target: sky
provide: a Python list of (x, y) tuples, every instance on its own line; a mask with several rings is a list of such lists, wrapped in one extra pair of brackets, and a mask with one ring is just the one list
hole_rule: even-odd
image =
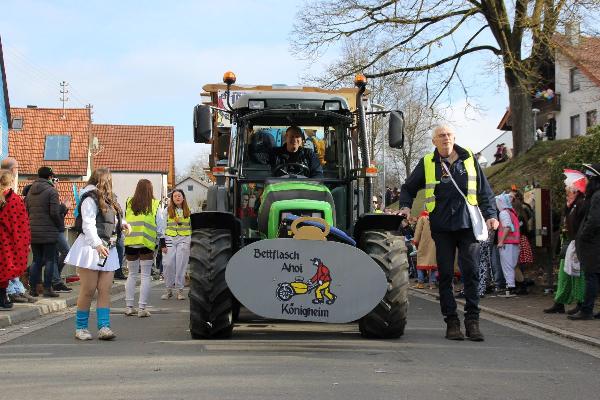
[[(175, 126), (175, 155), (176, 169), (179, 174), (186, 170), (191, 162), (207, 151), (206, 146), (193, 143), (192, 122), (193, 106), (199, 102), (203, 84), (220, 82), (224, 71), (234, 70), (239, 84), (276, 84), (303, 85), (302, 78), (308, 72), (319, 72), (335, 55), (328, 52), (327, 59), (311, 62), (299, 59), (290, 52), (290, 32), (296, 14), (303, 0), (194, 1), (180, 0), (171, 2), (151, 0), (141, 1), (90, 0), (84, 2), (66, 1), (2, 0), (0, 4), (0, 34), (4, 48), (9, 94), (11, 106), (61, 107), (59, 82), (65, 81), (69, 83), (66, 107), (82, 107), (93, 104), (93, 122), (108, 124), (169, 125)], [(450, 94), (448, 119), (456, 127), (458, 143), (467, 145), (477, 151), (501, 134), (496, 128), (509, 103), (502, 76), (490, 72), (483, 59), (474, 58), (469, 61), (469, 82), (472, 87), (470, 102), (482, 110), (478, 113), (465, 110), (466, 99), (461, 91)]]

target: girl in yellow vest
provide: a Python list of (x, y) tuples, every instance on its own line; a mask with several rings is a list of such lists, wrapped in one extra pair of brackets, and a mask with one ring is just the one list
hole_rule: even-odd
[(141, 272), (141, 283), (137, 314), (138, 317), (150, 317), (150, 312), (146, 308), (150, 290), (150, 284), (154, 253), (157, 246), (157, 241), (160, 241), (161, 250), (166, 253), (166, 247), (164, 239), (164, 231), (165, 225), (163, 215), (159, 207), (159, 201), (154, 198), (152, 184), (148, 179), (140, 179), (138, 183), (133, 198), (127, 199), (125, 218), (131, 227), (131, 231), (125, 238), (125, 252), (129, 273), (126, 285), (126, 316), (131, 316), (136, 313), (133, 307), (137, 280)]
[(179, 189), (175, 189), (171, 194), (169, 204), (165, 212), (164, 218), (166, 221), (165, 239), (167, 251), (163, 259), (163, 273), (165, 278), (166, 292), (161, 298), (167, 300), (173, 297), (173, 289), (177, 289), (177, 300), (185, 300), (183, 293), (185, 274), (190, 256), (191, 230), (190, 211), (183, 191)]

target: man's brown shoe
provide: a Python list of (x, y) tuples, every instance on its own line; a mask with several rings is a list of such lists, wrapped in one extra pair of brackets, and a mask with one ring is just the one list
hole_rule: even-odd
[(52, 288), (44, 288), (43, 295), (43, 297), (52, 298), (60, 297), (59, 296), (59, 294), (55, 292), (54, 291)]
[(447, 318), (446, 320), (447, 326), (446, 335), (445, 337), (449, 340), (464, 340), (464, 336), (461, 331), (460, 328), (460, 322), (458, 318)]
[(465, 323), (466, 335), (471, 341), (483, 341), (484, 337), (479, 328), (479, 320), (465, 320), (464, 323)]

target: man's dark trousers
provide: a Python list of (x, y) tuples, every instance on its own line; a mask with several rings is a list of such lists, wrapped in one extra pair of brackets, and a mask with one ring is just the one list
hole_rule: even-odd
[(439, 276), (439, 285), (440, 303), (442, 314), (447, 318), (458, 318), (457, 307), (452, 288), (452, 282), (454, 274), (454, 264), (456, 252), (458, 248), (459, 263), (461, 263), (465, 298), (466, 302), (465, 309), (465, 320), (479, 320), (479, 297), (478, 293), (479, 277), (479, 260), (480, 246), (473, 234), (471, 229), (463, 229), (458, 231), (444, 232), (432, 232), (432, 237), (436, 245), (436, 254)]
[(45, 265), (44, 272), (43, 285), (46, 289), (50, 289), (52, 286), (52, 281), (54, 270), (57, 266), (55, 265), (57, 248), (56, 243), (49, 243), (47, 244), (31, 244), (31, 246), (33, 257), (33, 262), (30, 268), (30, 276), (29, 280), (31, 288), (35, 288), (38, 283), (41, 283), (41, 270)]

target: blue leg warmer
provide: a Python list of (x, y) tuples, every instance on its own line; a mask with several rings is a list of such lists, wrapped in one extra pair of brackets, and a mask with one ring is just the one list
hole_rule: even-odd
[(97, 326), (99, 330), (103, 327), (110, 327), (110, 308), (98, 308), (96, 309), (97, 317)]
[(76, 329), (86, 329), (88, 328), (88, 324), (89, 314), (90, 314), (89, 310), (81, 310), (77, 309), (76, 314)]

